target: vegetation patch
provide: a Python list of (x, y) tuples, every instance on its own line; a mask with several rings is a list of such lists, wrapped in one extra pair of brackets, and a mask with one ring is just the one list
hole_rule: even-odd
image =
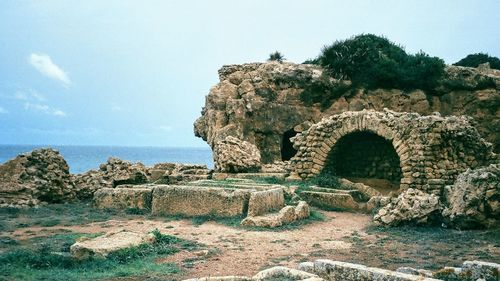
[(458, 66), (471, 67), (477, 67), (481, 64), (488, 63), (490, 64), (490, 68), (500, 70), (500, 59), (497, 57), (489, 56), (488, 54), (482, 53), (477, 53), (475, 54), (470, 54), (468, 55), (464, 58), (453, 64), (454, 65)]
[(10, 279), (23, 280), (94, 280), (104, 278), (109, 278), (146, 275), (151, 276), (157, 275), (159, 276), (178, 273), (180, 271), (176, 265), (170, 263), (160, 264), (156, 263), (156, 259), (176, 253), (181, 249), (192, 250), (197, 249), (198, 244), (172, 236), (162, 234), (157, 230), (153, 232), (157, 240), (152, 244), (144, 244), (112, 253), (105, 259), (95, 258), (81, 261), (72, 258), (69, 252), (69, 248), (81, 234), (74, 233), (68, 234), (61, 234), (49, 237), (39, 237), (31, 240), (30, 245), (0, 254), (0, 269), (4, 275)]

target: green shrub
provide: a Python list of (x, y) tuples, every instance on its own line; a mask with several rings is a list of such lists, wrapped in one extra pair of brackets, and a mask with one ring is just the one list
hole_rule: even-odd
[(444, 74), (444, 61), (436, 57), (431, 57), (421, 52), (415, 55), (408, 55), (403, 48), (385, 38), (371, 34), (362, 34), (343, 41), (337, 41), (332, 45), (324, 47), (321, 54), (318, 59), (321, 65), (328, 71), (330, 76), (337, 79), (347, 79), (351, 80), (354, 86), (361, 86), (370, 89), (380, 88), (421, 89), (425, 91), (433, 91), (438, 81)]
[(477, 67), (481, 64), (488, 62), (489, 62), (490, 66), (490, 68), (500, 70), (500, 59), (496, 57), (490, 56), (488, 54), (482, 53), (478, 53), (474, 54), (470, 54), (468, 55), (464, 58), (453, 64), (454, 65), (458, 66), (471, 67)]
[(278, 51), (276, 51), (272, 53), (269, 56), (268, 61), (276, 61), (281, 62), (285, 59), (283, 55)]

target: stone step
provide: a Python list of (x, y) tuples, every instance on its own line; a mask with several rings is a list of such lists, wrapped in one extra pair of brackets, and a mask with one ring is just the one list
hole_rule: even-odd
[(365, 211), (365, 204), (356, 202), (353, 197), (348, 193), (316, 192), (318, 191), (303, 191), (300, 193), (300, 197), (312, 206), (327, 210), (350, 211), (356, 212), (361, 211)]

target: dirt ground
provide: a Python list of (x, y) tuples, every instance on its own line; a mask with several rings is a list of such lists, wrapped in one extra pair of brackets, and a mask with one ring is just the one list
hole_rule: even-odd
[(477, 259), (500, 263), (500, 244), (498, 232), (457, 231), (439, 228), (400, 228), (393, 230), (378, 229), (371, 225), (371, 217), (367, 215), (343, 212), (323, 212), (326, 219), (301, 226), (296, 229), (276, 231), (260, 231), (228, 226), (211, 221), (196, 226), (188, 219), (167, 221), (160, 218), (127, 218), (70, 226), (57, 225), (49, 227), (30, 226), (14, 230), (9, 235), (17, 240), (27, 239), (36, 236), (46, 236), (63, 231), (70, 231), (80, 233), (99, 233), (121, 229), (144, 232), (148, 232), (157, 229), (166, 234), (170, 234), (206, 245), (203, 249), (190, 252), (182, 251), (157, 262), (171, 262), (178, 264), (182, 269), (182, 274), (174, 279), (182, 279), (194, 277), (229, 275), (239, 275), (252, 276), (260, 270), (276, 265), (295, 267), (302, 261), (312, 261), (321, 258), (361, 263), (366, 265), (392, 269), (402, 266), (409, 266), (434, 269), (444, 266), (459, 266), (463, 261)]

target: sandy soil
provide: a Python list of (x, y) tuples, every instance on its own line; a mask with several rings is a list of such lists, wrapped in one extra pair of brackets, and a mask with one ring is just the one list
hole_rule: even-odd
[[(182, 274), (170, 277), (176, 279), (183, 279), (195, 277), (229, 275), (240, 275), (251, 276), (263, 269), (278, 265), (296, 267), (298, 263), (323, 258), (359, 263), (393, 270), (401, 266), (414, 266), (423, 268), (461, 265), (462, 261), (475, 259), (500, 262), (500, 242), (497, 238), (480, 240), (481, 233), (433, 229), (416, 232), (404, 229), (396, 232), (370, 231), (371, 219), (369, 215), (341, 212), (323, 212), (327, 219), (301, 226), (297, 229), (280, 231), (257, 231), (227, 226), (213, 222), (207, 222), (198, 226), (192, 224), (191, 220), (181, 220), (167, 221), (160, 219), (126, 218), (74, 226), (32, 227), (20, 228), (9, 234), (18, 240), (40, 236), (46, 236), (63, 231), (70, 231), (80, 233), (99, 233), (122, 229), (147, 233), (158, 228), (162, 233), (173, 235), (207, 245), (192, 252), (182, 251), (157, 262), (174, 262), (183, 269)], [(140, 280), (132, 277), (118, 280)]]

